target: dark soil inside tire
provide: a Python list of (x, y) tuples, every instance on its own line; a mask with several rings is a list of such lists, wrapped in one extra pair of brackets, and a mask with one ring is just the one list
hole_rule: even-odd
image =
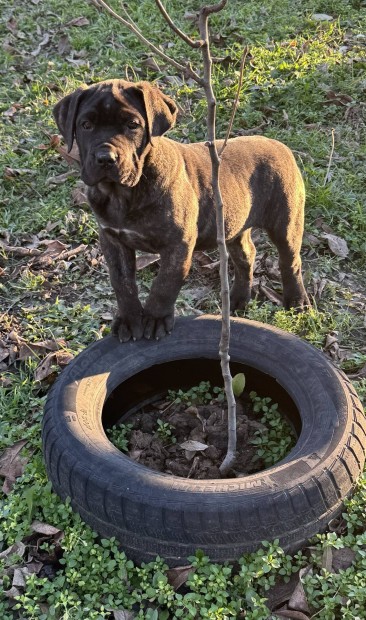
[[(123, 451), (133, 460), (152, 469), (166, 474), (195, 479), (215, 479), (221, 477), (219, 468), (226, 454), (228, 441), (227, 418), (227, 405), (214, 400), (207, 404), (190, 405), (168, 401), (166, 397), (143, 407), (126, 420), (129, 426), (122, 426), (125, 439)], [(284, 457), (295, 443), (295, 435), (288, 422), (281, 416), (281, 428), (276, 429), (286, 440), (286, 445), (276, 456), (260, 449), (261, 437), (269, 436), (268, 420), (263, 418), (263, 413), (254, 410), (253, 401), (245, 392), (237, 401), (237, 457), (234, 467), (225, 477), (241, 477), (261, 471)], [(111, 440), (117, 447), (121, 447), (118, 437), (119, 426), (113, 428), (112, 433), (106, 431)], [(277, 423), (280, 414), (276, 411)]]

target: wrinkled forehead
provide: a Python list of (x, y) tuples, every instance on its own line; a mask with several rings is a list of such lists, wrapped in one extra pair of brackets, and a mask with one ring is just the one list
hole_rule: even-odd
[(79, 107), (78, 115), (86, 115), (94, 117), (94, 120), (99, 120), (135, 116), (142, 116), (145, 120), (145, 107), (143, 101), (143, 95), (137, 88), (129, 86), (125, 87), (119, 82), (117, 83), (109, 83), (97, 85), (86, 90), (85, 94)]

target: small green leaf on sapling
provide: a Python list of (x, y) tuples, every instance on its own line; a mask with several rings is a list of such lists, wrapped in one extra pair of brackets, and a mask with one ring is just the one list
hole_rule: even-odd
[(232, 384), (233, 392), (235, 397), (239, 397), (243, 392), (245, 387), (245, 376), (243, 373), (239, 373), (234, 376), (232, 380)]

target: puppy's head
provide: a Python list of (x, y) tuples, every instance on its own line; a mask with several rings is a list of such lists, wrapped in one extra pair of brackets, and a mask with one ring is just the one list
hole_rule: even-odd
[(95, 185), (101, 181), (113, 182), (130, 187), (135, 186), (141, 177), (147, 146), (153, 143), (153, 137), (162, 135), (175, 124), (177, 108), (174, 102), (157, 88), (146, 82), (131, 83), (121, 80), (112, 80), (98, 83), (90, 87), (82, 87), (61, 100), (54, 108), (54, 115), (57, 125), (67, 144), (70, 152), (75, 139), (80, 153), (82, 179), (88, 185)]

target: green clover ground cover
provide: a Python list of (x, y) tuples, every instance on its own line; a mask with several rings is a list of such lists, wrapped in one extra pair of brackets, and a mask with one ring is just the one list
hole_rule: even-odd
[[(76, 174), (59, 154), (51, 109), (58, 99), (81, 84), (113, 77), (156, 80), (161, 87), (181, 104), (180, 121), (170, 136), (178, 140), (202, 140), (205, 136), (205, 102), (195, 86), (157, 59), (157, 66), (133, 36), (89, 2), (56, 0), (7, 3), (0, 0), (2, 30), (0, 100), (1, 127), (0, 244), (0, 452), (19, 446), (19, 476), (0, 495), (0, 617), (5, 620), (32, 619), (92, 620), (117, 617), (115, 610), (126, 610), (125, 618), (269, 618), (277, 585), (301, 570), (307, 609), (304, 616), (322, 619), (366, 618), (366, 535), (365, 531), (366, 479), (361, 480), (353, 498), (347, 501), (343, 518), (294, 558), (287, 557), (275, 542), (241, 559), (239, 569), (215, 565), (198, 552), (183, 589), (176, 590), (177, 583), (161, 559), (142, 567), (134, 566), (112, 540), (102, 540), (53, 494), (45, 474), (40, 445), (40, 424), (48, 387), (62, 367), (61, 357), (74, 355), (92, 341), (108, 333), (112, 308), (108, 275), (97, 244), (96, 225), (88, 209)], [(234, 125), (234, 134), (259, 133), (282, 140), (294, 150), (307, 186), (306, 232), (303, 249), (304, 275), (314, 308), (301, 316), (276, 305), (276, 293), (281, 290), (275, 252), (265, 237), (258, 237), (254, 297), (245, 315), (295, 333), (320, 348), (352, 377), (361, 398), (366, 400), (365, 297), (366, 216), (365, 209), (365, 115), (366, 13), (364, 0), (247, 1), (229, 0), (226, 10), (212, 19), (213, 54), (225, 60), (214, 65), (214, 84), (218, 101), (218, 135), (223, 135), (229, 119), (243, 44), (250, 45), (239, 108)], [(178, 313), (219, 312), (217, 271), (204, 267), (216, 261), (216, 252), (196, 257), (192, 272), (178, 298)], [(195, 53), (169, 31), (151, 0), (130, 1), (127, 8), (142, 30), (175, 57), (196, 60)], [(184, 30), (196, 34), (194, 16), (200, 2), (171, 0), (166, 7)], [(146, 297), (157, 266), (151, 265), (138, 272), (141, 297)], [(60, 533), (37, 534), (37, 521), (51, 526)], [(39, 562), (38, 573), (24, 570), (27, 558)], [(50, 360), (47, 372), (40, 372), (46, 358)], [(57, 354), (49, 343), (57, 343)]]

